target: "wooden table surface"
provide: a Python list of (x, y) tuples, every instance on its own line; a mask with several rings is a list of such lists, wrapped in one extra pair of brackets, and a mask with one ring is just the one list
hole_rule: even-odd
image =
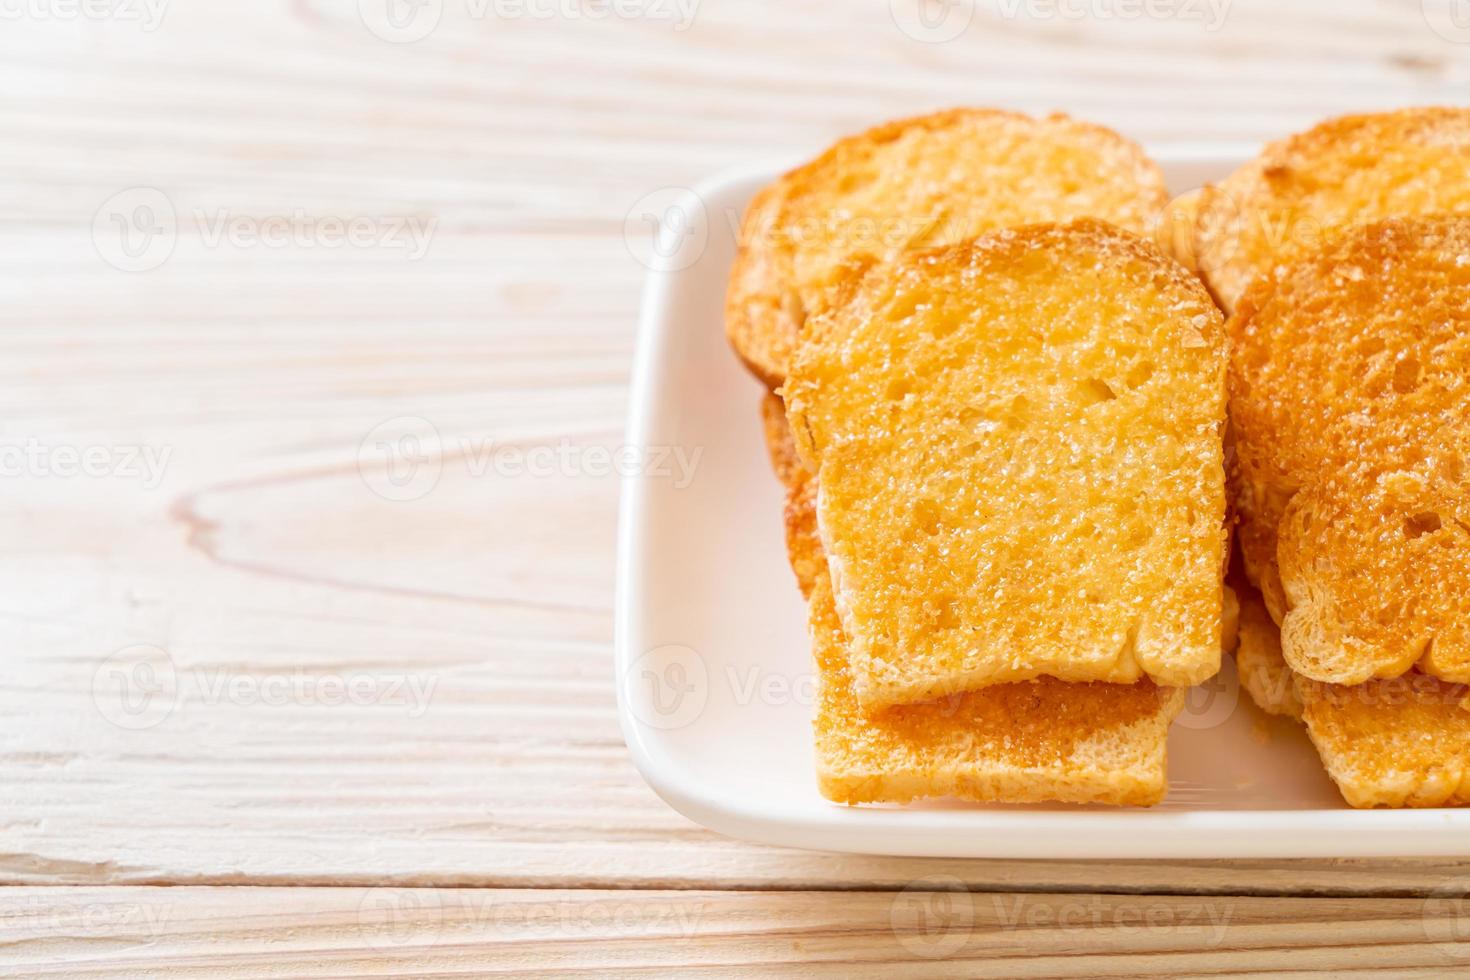
[[(1462, 100), (1470, 82), (1470, 37), (1440, 1), (1220, 0), (1112, 0), (952, 0), (916, 11), (913, 0), (622, 0), (432, 0), (389, 21), (388, 0), (21, 0), (0, 4), (0, 251), (6, 264), (0, 345), (0, 650), (0, 976), (1103, 976), (1384, 970), (1398, 976), (1470, 969), (1470, 865), (1450, 860), (1079, 862), (902, 860), (787, 851), (728, 840), (693, 825), (658, 800), (630, 765), (615, 716), (610, 649), (616, 478), (576, 464), (507, 476), (493, 454), (619, 446), (643, 266), (635, 206), (648, 196), (750, 158), (802, 153), (883, 118), (961, 103), (1066, 110), (1148, 141), (1271, 138), (1338, 111)], [(433, 424), (432, 481), (383, 469), (375, 447), (420, 423)]]

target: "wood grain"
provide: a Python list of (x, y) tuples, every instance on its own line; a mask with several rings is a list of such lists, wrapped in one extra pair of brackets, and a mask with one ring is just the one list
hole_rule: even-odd
[(455, 976), (622, 977), (1065, 977), (1304, 976), (1329, 970), (1404, 976), (1442, 976), (1466, 965), (1469, 920), (1455, 900), (1342, 899), (979, 893), (940, 880), (903, 892), (568, 891), (367, 889), (182, 888), (32, 889), (0, 891), (0, 944), (6, 951), (0, 977), (203, 977), (225, 964), (231, 977)]
[[(573, 466), (541, 478), (497, 473), (494, 452), (619, 446), (642, 266), (626, 220), (644, 196), (756, 157), (798, 155), (878, 119), (961, 103), (1067, 110), (1149, 141), (1272, 138), (1336, 111), (1459, 100), (1470, 77), (1469, 49), (1430, 30), (1417, 0), (1358, 4), (1236, 0), (1218, 31), (1178, 19), (1008, 18), (987, 1), (955, 41), (922, 44), (897, 29), (893, 4), (704, 0), (686, 30), (653, 19), (475, 18), (452, 0), (437, 31), (417, 44), (387, 44), (365, 29), (354, 0), (256, 4), (179, 0), (152, 31), (123, 19), (68, 19), (44, 3), (0, 29), (0, 259), (0, 446), (42, 453), (0, 479), (0, 800), (0, 882), (16, 885), (466, 885), (579, 891), (478, 893), (493, 903), (708, 903), (711, 934), (666, 954), (614, 927), (580, 935), (466, 932), (410, 966), (424, 976), (469, 969), (639, 975), (704, 964), (711, 975), (772, 974), (807, 959), (843, 976), (898, 970), (884, 894), (940, 873), (979, 891), (1230, 896), (1243, 937), (1206, 954), (1107, 928), (1063, 934), (1031, 949), (1032, 931), (979, 931), (972, 951), (1033, 975), (1345, 967), (1355, 958), (1400, 970), (1430, 969), (1438, 952), (1417, 933), (1419, 898), (1466, 873), (1452, 861), (1072, 863), (912, 861), (788, 852), (720, 839), (664, 807), (630, 767), (616, 721), (609, 673), (616, 478)], [(349, 932), (359, 892), (39, 888), (9, 892), (6, 946), (30, 974), (100, 975), (112, 957), (137, 974), (186, 975), (224, 957), (236, 975), (396, 973), (405, 960), (367, 958)], [(174, 213), (172, 254), (150, 272), (109, 266), (105, 201), (139, 186), (162, 193)], [(428, 419), (444, 452), (436, 486), (397, 500), (364, 458), (386, 420)], [(177, 930), (79, 933), (64, 924), (94, 904), (165, 908)], [(165, 680), (170, 708), (127, 715), (114, 684), (141, 660)], [(379, 238), (367, 246), (324, 245), (323, 219), (366, 220)], [(379, 239), (390, 225), (412, 219), (433, 227), (421, 257)], [(316, 229), (280, 245), (254, 238), (271, 218)], [(104, 462), (100, 476), (62, 476), (67, 452)], [(1317, 958), (1302, 947), (1327, 923), (1341, 946)], [(251, 234), (214, 241), (210, 228), (237, 218)], [(134, 469), (141, 450), (167, 461), (155, 478)]]

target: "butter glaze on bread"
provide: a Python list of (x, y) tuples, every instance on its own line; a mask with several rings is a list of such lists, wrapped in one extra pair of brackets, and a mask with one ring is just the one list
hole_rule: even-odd
[(799, 450), (818, 483), (818, 521), (850, 654), (855, 695), (869, 710), (1044, 675), (1070, 681), (1197, 683), (1215, 674), (1220, 664), (1225, 510), (1222, 450), (1225, 358), (1220, 314), (1197, 280), (1150, 244), (1095, 220), (1008, 230), (954, 246), (908, 254), (845, 284), (844, 301), (810, 324), (784, 394)]
[(1295, 676), (1281, 654), (1279, 630), (1258, 594), (1253, 590), (1236, 590), (1241, 599), (1238, 626), (1238, 640), (1235, 652), (1237, 672), (1240, 683), (1258, 707), (1270, 714), (1301, 720), (1302, 707), (1295, 690)]
[(774, 390), (784, 381), (802, 326), (849, 267), (890, 260), (904, 251), (958, 242), (1002, 227), (1093, 216), (1142, 234), (1153, 226), (1168, 200), (1162, 173), (1137, 145), (1110, 130), (1056, 115), (1038, 119), (998, 110), (958, 109), (888, 123), (841, 141), (813, 161), (783, 176), (756, 196), (744, 218), (726, 304), (726, 326), (731, 344), (750, 369)]
[(1152, 685), (1066, 684), (1049, 678), (997, 686), (933, 703), (903, 706), (868, 714), (855, 701), (847, 658), (847, 643), (836, 614), (824, 556), (815, 529), (813, 480), (800, 464), (778, 397), (768, 395), (761, 412), (772, 466), (788, 491), (785, 515), (789, 559), (803, 593), (807, 595), (818, 695), (814, 727), (819, 789), (827, 798), (844, 803), (906, 802), (917, 798), (949, 796), (983, 802), (1058, 802), (1153, 805), (1166, 793), (1166, 747), (1168, 726), (1184, 705), (1184, 692)]
[(1253, 285), (1232, 319), (1231, 411), (1238, 469), (1236, 492), (1245, 565), (1282, 630), (1283, 653), (1292, 670), (1318, 681), (1346, 686), (1402, 675), (1413, 667), (1450, 682), (1470, 682), (1470, 335), (1470, 218), (1395, 219), (1359, 228)]
[(1206, 189), (1199, 212), (1193, 251), (1201, 275), (1227, 312), (1232, 311), (1253, 279), (1299, 254), (1321, 246), (1350, 227), (1394, 216), (1470, 213), (1470, 110), (1455, 108), (1414, 108), (1391, 112), (1347, 116), (1326, 121), (1308, 131), (1268, 145), (1261, 154), (1218, 185)]
[(1278, 630), (1257, 594), (1243, 593), (1237, 658), (1241, 681), (1257, 705), (1269, 712), (1303, 720), (1327, 771), (1352, 807), (1437, 807), (1470, 805), (1470, 707), (1465, 706), (1466, 688), (1444, 682), (1415, 671), (1401, 677), (1353, 686), (1326, 685), (1295, 675), (1282, 656)]

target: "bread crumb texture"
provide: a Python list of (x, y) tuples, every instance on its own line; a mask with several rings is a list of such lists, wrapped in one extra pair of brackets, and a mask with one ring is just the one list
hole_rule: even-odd
[(814, 584), (809, 607), (819, 698), (814, 722), (819, 788), (827, 798), (843, 803), (906, 802), (917, 798), (946, 796), (978, 801), (1098, 803), (1152, 805), (1166, 793), (1166, 747), (1168, 726), (1183, 706), (1183, 691), (1158, 687), (1147, 681), (1129, 685), (1097, 683), (1069, 684), (1050, 678), (1000, 685), (923, 704), (905, 705), (870, 713), (862, 708), (854, 695), (845, 636), (835, 610), (829, 578), (819, 577)]
[(1349, 686), (1325, 684), (1294, 674), (1282, 655), (1277, 628), (1257, 594), (1243, 592), (1237, 662), (1243, 687), (1263, 710), (1302, 719), (1327, 771), (1351, 806), (1434, 807), (1470, 805), (1470, 689), (1414, 671), (1397, 678)]
[(1281, 624), (1283, 657), (1295, 671), (1315, 680), (1347, 686), (1402, 675), (1417, 665), (1425, 674), (1458, 683), (1470, 681), (1470, 502), (1466, 489), (1470, 419), (1470, 218), (1394, 219), (1362, 227), (1255, 284), (1228, 325), (1233, 344), (1230, 374), (1231, 414), (1237, 457), (1236, 496), (1242, 548), (1250, 578), (1260, 586), (1273, 616)]
[(1301, 704), (1296, 694), (1294, 674), (1287, 665), (1281, 653), (1279, 628), (1270, 616), (1259, 596), (1253, 591), (1238, 590), (1241, 596), (1238, 629), (1238, 641), (1235, 653), (1237, 672), (1241, 687), (1245, 689), (1258, 707), (1270, 714), (1301, 720)]
[(1395, 216), (1470, 213), (1470, 110), (1458, 108), (1414, 108), (1391, 112), (1348, 116), (1326, 121), (1308, 131), (1268, 145), (1259, 156), (1218, 185), (1206, 189), (1199, 211), (1192, 252), (1199, 271), (1226, 310), (1233, 311), (1251, 281), (1277, 264), (1321, 246), (1349, 227)]
[(1135, 685), (1067, 684), (1045, 680), (1002, 685), (925, 704), (905, 706), (869, 714), (856, 703), (847, 661), (848, 643), (837, 618), (824, 554), (815, 527), (815, 480), (802, 468), (779, 399), (770, 395), (761, 409), (772, 464), (788, 493), (785, 514), (789, 560), (808, 603), (818, 694), (814, 730), (820, 790), (829, 798), (844, 803), (906, 802), (917, 798), (950, 796), (985, 802), (1049, 801), (1148, 806), (1161, 800), (1166, 790), (1166, 749), (1168, 726), (1184, 705), (1183, 693), (1142, 681)]
[(773, 389), (784, 381), (802, 326), (851, 267), (886, 261), (908, 250), (954, 243), (1003, 227), (1092, 216), (1141, 233), (1153, 227), (1169, 199), (1161, 172), (1136, 144), (1105, 128), (1054, 115), (1039, 119), (997, 110), (959, 109), (889, 123), (841, 141), (815, 160), (791, 172), (761, 192), (746, 211), (727, 298), (726, 323), (731, 343), (749, 367)]
[(1151, 245), (1098, 221), (1007, 230), (952, 247), (916, 252), (852, 282), (845, 302), (810, 323), (785, 393), (796, 441), (818, 483), (818, 519), (839, 612), (852, 643), (851, 664), (857, 697), (869, 708), (923, 700), (991, 684), (1049, 675), (1065, 680), (1194, 684), (1216, 673), (1220, 661), (1225, 508), (1222, 451), (1225, 358), (1220, 314), (1197, 280)]

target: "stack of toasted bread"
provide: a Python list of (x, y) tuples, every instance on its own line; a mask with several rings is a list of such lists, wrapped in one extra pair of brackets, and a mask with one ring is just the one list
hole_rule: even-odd
[[(1113, 132), (1067, 119), (963, 109), (885, 125), (842, 142), (757, 195), (746, 215), (727, 301), (727, 332), (739, 356), (771, 390), (761, 408), (773, 467), (785, 487), (788, 555), (808, 608), (818, 693), (815, 736), (819, 789), (840, 803), (899, 802), (940, 795), (980, 801), (1154, 804), (1166, 793), (1166, 736), (1188, 686), (1212, 678), (1234, 636), (1235, 595), (1223, 584), (1228, 550), (1226, 455), (1227, 379), (1238, 464), (1230, 472), (1248, 578), (1264, 591), (1242, 610), (1239, 672), (1264, 709), (1302, 716), (1331, 773), (1353, 805), (1470, 803), (1470, 667), (1470, 516), (1464, 484), (1470, 440), (1470, 305), (1470, 218), (1396, 219), (1362, 228), (1355, 219), (1470, 206), (1470, 113), (1435, 111), (1339, 121), (1276, 147), (1221, 185), (1170, 206), (1160, 172), (1140, 148)], [(1364, 686), (1402, 682), (1426, 696), (1392, 706)], [(1320, 231), (1321, 242), (1259, 232), (1295, 218)]]
[(1202, 198), (1193, 246), (1201, 274), (1230, 316), (1230, 408), (1236, 460), (1230, 479), (1246, 576), (1261, 594), (1246, 597), (1237, 660), (1244, 686), (1264, 710), (1302, 718), (1330, 774), (1353, 806), (1440, 806), (1470, 803), (1470, 520), (1470, 110), (1422, 109), (1335, 119), (1270, 147)]

